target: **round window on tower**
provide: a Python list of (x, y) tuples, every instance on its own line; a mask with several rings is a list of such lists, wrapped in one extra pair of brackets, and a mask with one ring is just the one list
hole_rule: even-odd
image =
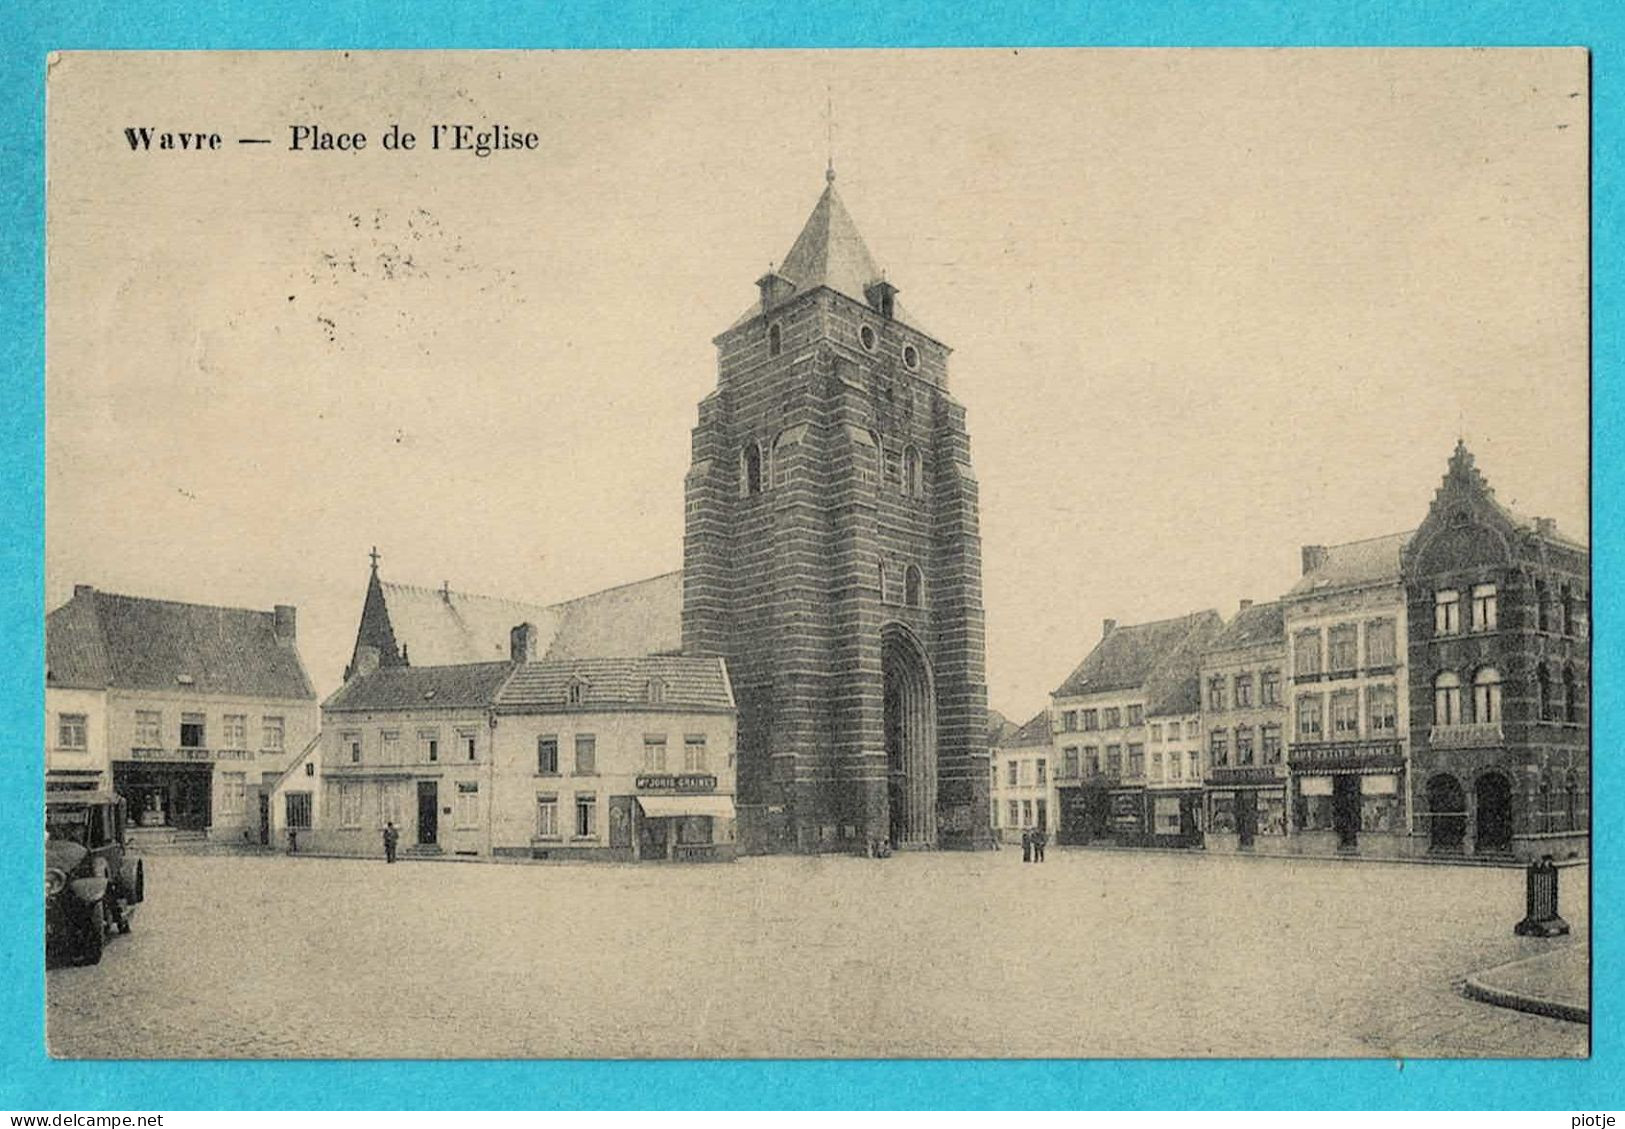
[(875, 351), (877, 340), (875, 332), (872, 327), (866, 325), (861, 327), (860, 332), (860, 340), (864, 349), (871, 352)]
[(907, 368), (912, 371), (918, 371), (920, 360), (918, 351), (914, 345), (906, 345), (902, 354), (904, 363)]

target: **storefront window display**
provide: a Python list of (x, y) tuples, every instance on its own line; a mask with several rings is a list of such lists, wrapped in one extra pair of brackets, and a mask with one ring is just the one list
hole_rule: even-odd
[(1262, 792), (1258, 793), (1258, 822), (1257, 833), (1263, 835), (1285, 835), (1287, 830), (1285, 797), (1284, 792)]
[(1208, 829), (1215, 833), (1227, 834), (1236, 832), (1234, 792), (1214, 792), (1210, 794), (1211, 814)]

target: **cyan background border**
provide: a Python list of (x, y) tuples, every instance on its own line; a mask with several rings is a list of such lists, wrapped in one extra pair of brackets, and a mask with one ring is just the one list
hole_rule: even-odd
[(1621, 109), (1620, 66), (1625, 6), (1563, 2), (1243, 2), (1095, 3), (1052, 12), (1050, 3), (945, 6), (917, 0), (738, 6), (719, 0), (639, 0), (561, 5), (479, 0), (441, 11), (399, 0), (325, 0), (317, 5), (129, 0), (116, 4), (22, 2), (7, 18), (0, 90), (0, 377), (7, 391), (0, 417), (0, 729), (0, 940), (10, 969), (0, 982), (0, 1107), (18, 1110), (244, 1108), (610, 1108), (630, 1106), (856, 1108), (1618, 1108), (1625, 1103), (1618, 983), (1622, 765), (1607, 736), (1621, 731), (1618, 546), (1621, 458), (1607, 442), (1593, 443), (1595, 828), (1592, 912), (1597, 1018), (1591, 1062), (1159, 1062), (295, 1063), (55, 1063), (44, 1057), (37, 798), (42, 787), (43, 511), (43, 119), (46, 52), (55, 49), (224, 49), (1085, 46), (1587, 46), (1593, 50), (1594, 440), (1617, 432), (1625, 412), (1619, 377)]

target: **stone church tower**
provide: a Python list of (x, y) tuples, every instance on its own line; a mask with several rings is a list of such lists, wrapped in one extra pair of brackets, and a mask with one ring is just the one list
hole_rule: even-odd
[(861, 851), (877, 839), (917, 848), (979, 846), (989, 837), (985, 662), (977, 483), (972, 472), (964, 409), (948, 393), (948, 349), (905, 313), (896, 289), (877, 267), (835, 190), (833, 169), (827, 187), (781, 266), (758, 279), (759, 300), (718, 338), (718, 387), (700, 403), (685, 491), (683, 642), (685, 653), (726, 657), (740, 711), (737, 774), (740, 846), (747, 851)]

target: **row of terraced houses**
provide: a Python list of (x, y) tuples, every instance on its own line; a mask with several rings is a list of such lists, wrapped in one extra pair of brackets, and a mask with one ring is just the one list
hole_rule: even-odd
[(993, 732), (990, 771), (993, 829), (1007, 840), (1041, 826), (1063, 844), (1189, 847), (1283, 853), (1564, 857), (1587, 852), (1590, 811), (1588, 550), (1545, 519), (1523, 519), (1498, 502), (1465, 446), (1459, 443), (1425, 518), (1417, 530), (1348, 544), (1302, 548), (1302, 577), (1279, 599), (1262, 605), (1244, 601), (1228, 622), (1212, 609), (1154, 623), (1120, 626), (1107, 619), (1102, 638), (1052, 696), (1052, 703), (1022, 727)]

